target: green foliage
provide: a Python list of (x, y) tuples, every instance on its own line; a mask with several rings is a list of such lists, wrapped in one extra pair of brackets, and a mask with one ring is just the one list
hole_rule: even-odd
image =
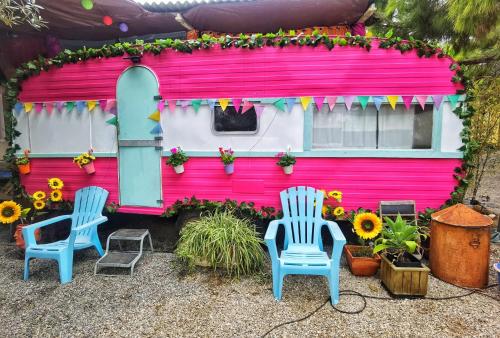
[(25, 165), (30, 163), (30, 161), (28, 157), (27, 156), (23, 156), (23, 157), (16, 158), (15, 160), (15, 164), (18, 165)]
[(408, 224), (407, 221), (402, 218), (399, 213), (395, 221), (392, 220), (388, 217), (385, 218), (386, 224), (381, 232), (381, 236), (375, 241), (376, 246), (374, 247), (373, 252), (377, 253), (382, 251), (394, 255), (398, 261), (406, 251), (411, 255), (419, 250), (421, 239), (426, 237), (426, 234), (421, 233), (418, 226)]
[(43, 27), (47, 27), (45, 22), (40, 15), (40, 10), (44, 8), (35, 4), (35, 1), (17, 0), (0, 0), (0, 22), (11, 28), (18, 25), (27, 24), (36, 29), (39, 30)]
[(166, 164), (171, 166), (174, 167), (181, 165), (188, 161), (188, 157), (184, 151), (179, 147), (175, 147), (175, 148), (170, 149), (171, 153), (166, 162)]
[(288, 166), (293, 165), (296, 163), (296, 158), (288, 152), (284, 153), (280, 153), (276, 156), (280, 157), (277, 163), (278, 166), (284, 167)]
[(261, 246), (263, 242), (248, 220), (238, 218), (228, 211), (222, 212), (217, 211), (188, 223), (181, 231), (176, 253), (180, 261), (184, 263), (187, 267), (192, 268), (197, 264), (206, 264), (214, 270), (223, 268), (229, 276), (237, 277), (260, 271), (263, 267), (265, 255)]

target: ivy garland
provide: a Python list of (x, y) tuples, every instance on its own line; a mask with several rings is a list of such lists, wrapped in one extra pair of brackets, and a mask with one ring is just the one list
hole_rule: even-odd
[[(38, 75), (42, 71), (46, 71), (53, 67), (61, 67), (65, 64), (75, 63), (91, 59), (115, 57), (127, 54), (132, 56), (147, 53), (157, 55), (166, 49), (184, 53), (191, 53), (196, 50), (212, 48), (217, 45), (224, 49), (229, 48), (244, 48), (253, 49), (267, 47), (285, 47), (290, 45), (315, 47), (324, 45), (329, 51), (337, 47), (350, 46), (362, 48), (368, 51), (372, 48), (371, 38), (347, 33), (343, 36), (331, 37), (316, 30), (310, 35), (297, 34), (292, 30), (287, 33), (281, 30), (277, 33), (259, 34), (246, 35), (241, 33), (237, 38), (228, 35), (216, 38), (206, 34), (196, 40), (162, 39), (149, 44), (137, 39), (135, 43), (126, 42), (104, 45), (100, 48), (88, 48), (84, 47), (75, 51), (65, 50), (52, 58), (47, 58), (40, 56), (36, 59), (23, 64), (17, 68), (14, 76), (8, 80), (6, 93), (7, 111), (5, 116), (6, 136), (10, 144), (3, 159), (10, 163), (14, 163), (16, 151), (20, 150), (20, 146), (12, 142), (20, 133), (15, 129), (16, 121), (12, 114), (12, 110), (17, 101), (22, 81), (34, 75)], [(470, 176), (467, 171), (471, 164), (471, 159), (474, 154), (475, 150), (470, 141), (470, 121), (474, 111), (466, 103), (454, 111), (463, 120), (464, 128), (461, 136), (464, 145), (461, 149), (464, 153), (463, 166), (455, 169), (455, 176), (459, 182), (448, 203), (456, 203), (464, 195)], [(379, 43), (378, 48), (389, 49), (393, 48), (403, 53), (415, 50), (419, 57), (430, 57), (436, 54), (438, 58), (449, 57), (444, 51), (435, 44), (412, 38), (405, 40), (399, 37), (392, 37), (392, 31), (382, 37), (378, 37)], [(462, 71), (457, 63), (452, 63), (450, 69), (456, 73), (452, 78), (453, 83), (465, 82)], [(13, 175), (12, 180), (18, 194), (22, 192), (18, 175)], [(468, 95), (465, 102), (471, 101)]]

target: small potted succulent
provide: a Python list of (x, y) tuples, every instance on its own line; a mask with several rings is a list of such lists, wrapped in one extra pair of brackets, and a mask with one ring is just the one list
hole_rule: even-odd
[(373, 241), (380, 233), (382, 229), (382, 223), (380, 219), (376, 214), (369, 212), (356, 213), (353, 220), (354, 232), (358, 237), (359, 245), (344, 245), (344, 251), (347, 262), (351, 272), (356, 276), (371, 276), (375, 275), (381, 264), (381, 258), (378, 254), (373, 252)]
[[(419, 227), (415, 225), (411, 225), (398, 214), (395, 222), (388, 217), (385, 217), (386, 224), (381, 232), (381, 236), (375, 240), (375, 246), (372, 252), (377, 253), (381, 252), (381, 278), (384, 285), (392, 294), (406, 296), (425, 296), (427, 292), (428, 278), (430, 269), (414, 256), (415, 253), (421, 252), (421, 242), (427, 235), (421, 232)], [(417, 284), (413, 281), (419, 281)]]
[(24, 149), (24, 154), (22, 157), (16, 158), (15, 162), (18, 168), (20, 174), (26, 175), (29, 174), (31, 169), (30, 165), (29, 152), (30, 152), (27, 148), (25, 151)]
[(283, 168), (284, 174), (289, 175), (293, 173), (293, 167), (296, 162), (296, 157), (290, 154), (290, 150), (289, 148), (287, 152), (281, 152), (276, 155), (277, 156), (279, 160), (278, 159), (277, 165)]
[(221, 160), (223, 162), (224, 166), (225, 173), (229, 175), (233, 174), (234, 170), (234, 161), (235, 159), (234, 152), (231, 148), (225, 149), (223, 147), (219, 147), (219, 151)]
[(166, 164), (172, 166), (176, 174), (182, 174), (184, 171), (184, 166), (183, 164), (188, 161), (189, 158), (181, 148), (179, 145), (178, 147), (174, 147), (170, 149), (171, 154), (168, 158), (166, 162)]
[(96, 170), (95, 169), (94, 164), (95, 156), (92, 155), (92, 150), (88, 150), (90, 151), (83, 153), (76, 157), (74, 157), (73, 162), (85, 170), (87, 174), (94, 174)]

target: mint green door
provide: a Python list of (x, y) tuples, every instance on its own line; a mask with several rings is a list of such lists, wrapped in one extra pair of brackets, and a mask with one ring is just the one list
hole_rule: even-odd
[(161, 186), (161, 139), (156, 135), (151, 134), (151, 130), (155, 127), (156, 122), (148, 118), (156, 109), (157, 103), (154, 96), (159, 95), (158, 81), (155, 76), (149, 69), (139, 66), (129, 67), (120, 77), (117, 86), (117, 101), (119, 128), (118, 138), (119, 152), (119, 171), (120, 205), (125, 206), (162, 207)]

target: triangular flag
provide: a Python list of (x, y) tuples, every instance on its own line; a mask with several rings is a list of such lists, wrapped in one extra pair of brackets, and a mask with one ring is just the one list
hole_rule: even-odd
[(296, 98), (286, 98), (286, 104), (288, 109), (286, 110), (290, 113), (292, 111), (293, 107), (294, 106), (296, 102)]
[(113, 125), (117, 126), (118, 124), (118, 118), (115, 116), (106, 121), (107, 124)]
[(398, 96), (390, 95), (391, 96), (387, 96), (387, 100), (388, 100), (393, 110), (395, 110), (398, 99)]
[(366, 109), (367, 103), (368, 105), (369, 97), (370, 96), (358, 96), (358, 100), (363, 110)]
[(54, 102), (48, 102), (50, 103), (46, 103), (46, 108), (47, 112), (49, 115), (52, 114), (55, 104)]
[(265, 108), (265, 105), (261, 104), (256, 104), (252, 105), (254, 106), (257, 117), (260, 117), (263, 112)]
[(182, 100), (181, 103), (181, 108), (182, 108), (185, 113), (186, 111), (189, 106), (189, 100)]
[(244, 101), (243, 103), (242, 114), (247, 112), (247, 111), (253, 107), (254, 107), (254, 104), (252, 102), (248, 101)]
[(302, 105), (304, 111), (308, 109), (307, 108), (309, 105), (312, 99), (311, 97), (300, 97), (300, 101)]
[(168, 105), (169, 109), (172, 113), (176, 111), (175, 110), (177, 105), (176, 100), (172, 99), (169, 99), (168, 101)]
[(380, 110), (382, 103), (384, 100), (384, 96), (373, 96), (373, 101), (378, 112)]
[(242, 99), (237, 98), (233, 98), (232, 101), (234, 107), (236, 112), (239, 112), (241, 105)]
[(427, 100), (427, 96), (416, 96), (416, 98), (420, 105), (423, 111), (425, 108), (425, 104)]
[(157, 104), (157, 110), (160, 112), (162, 112), (164, 108), (165, 102), (164, 100), (159, 100)]
[(35, 103), (35, 112), (37, 113), (41, 113), (41, 112), (43, 109), (43, 103)]
[(91, 100), (87, 101), (87, 103), (88, 111), (91, 112), (96, 106), (97, 102), (94, 100)]
[(448, 95), (448, 99), (450, 103), (452, 111), (453, 110), (456, 108), (458, 101), (460, 97), (460, 95), (459, 94), (456, 94), (452, 95)]
[(355, 96), (344, 96), (344, 102), (346, 106), (347, 110), (350, 110), (353, 102), (354, 102)]
[(116, 108), (116, 100), (112, 99), (108, 99), (106, 103), (106, 111), (113, 113), (110, 111), (114, 109), (112, 108)]
[(221, 98), (218, 100), (221, 107), (223, 111), (225, 111), (229, 103), (229, 99), (225, 98)]
[(110, 110), (109, 108), (109, 113), (113, 115), (117, 115), (117, 108), (118, 107), (114, 106), (113, 107), (112, 106)]
[(199, 112), (198, 111), (201, 105), (202, 100), (200, 99), (195, 99), (197, 100), (192, 100), (191, 103), (192, 106), (195, 111), (195, 112)]
[(32, 112), (31, 111), (33, 108), (33, 103), (31, 103), (27, 102), (29, 103), (24, 103), (24, 109), (26, 113)]
[(402, 96), (402, 99), (407, 110), (410, 109), (412, 101), (413, 101), (413, 96)]
[(67, 112), (71, 112), (73, 109), (75, 105), (75, 102), (71, 101), (67, 102), (66, 103), (66, 108)]
[(106, 110), (107, 100), (103, 99), (102, 99), (98, 101), (99, 103), (100, 109), (104, 112)]
[(441, 106), (443, 98), (443, 95), (433, 95), (432, 98), (433, 98), (434, 106), (437, 110), (439, 110)]
[(317, 108), (319, 112), (322, 108), (325, 98), (323, 97), (314, 97), (314, 101), (317, 107)]
[(77, 112), (81, 114), (84, 110), (85, 109), (86, 103), (85, 101), (78, 101), (77, 100), (76, 105)]
[(61, 113), (64, 107), (64, 102), (60, 101), (56, 103), (57, 110)]
[(273, 103), (274, 106), (279, 110), (284, 112), (286, 110), (285, 105), (285, 100), (282, 98), (278, 100)]
[(23, 104), (20, 102), (16, 102), (16, 104), (14, 106), (14, 110), (18, 116), (20, 114), (23, 108)]
[(337, 96), (327, 96), (326, 99), (327, 102), (329, 107), (330, 111), (332, 111), (335, 105), (337, 100)]
[(152, 134), (159, 134), (163, 133), (163, 131), (160, 123), (157, 123), (154, 128), (149, 132)]
[(148, 116), (148, 118), (154, 121), (159, 122), (161, 118), (160, 113), (160, 112), (161, 111), (157, 110), (155, 112)]
[(215, 106), (216, 100), (214, 99), (207, 99), (207, 103), (213, 112)]

